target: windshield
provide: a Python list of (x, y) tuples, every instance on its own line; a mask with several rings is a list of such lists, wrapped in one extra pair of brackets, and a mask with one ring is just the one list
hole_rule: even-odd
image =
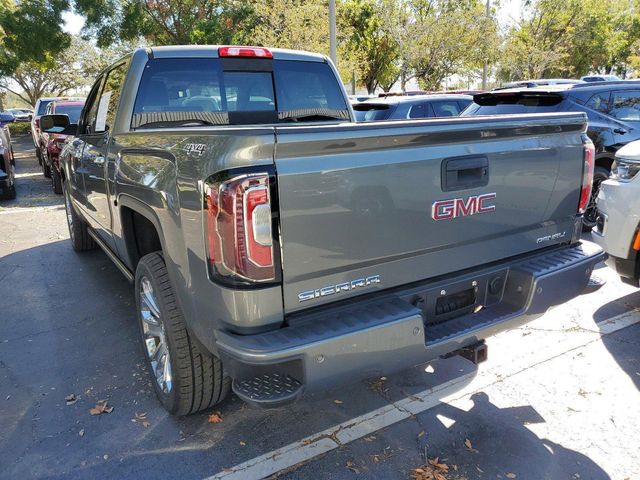
[(391, 116), (392, 110), (389, 105), (379, 104), (363, 104), (353, 106), (355, 117), (358, 122), (386, 120)]
[(40, 102), (38, 106), (38, 110), (37, 115), (43, 115), (45, 112), (47, 105), (53, 101), (54, 100), (40, 100)]
[(256, 64), (254, 59), (224, 59), (230, 62), (224, 62), (220, 59), (178, 58), (174, 59), (153, 59), (148, 62), (142, 77), (134, 108), (132, 127), (137, 128), (147, 125), (156, 127), (187, 124), (204, 125), (227, 125), (270, 123), (285, 121), (308, 121), (349, 120), (349, 112), (340, 85), (327, 63), (277, 60)]
[(70, 123), (78, 123), (81, 111), (82, 111), (83, 105), (56, 105), (55, 112), (57, 114), (64, 114), (68, 115)]
[(558, 108), (563, 99), (560, 95), (544, 93), (537, 94), (529, 92), (525, 93), (519, 92), (509, 94), (491, 94), (476, 96), (473, 103), (460, 115), (465, 116), (489, 115), (506, 114), (535, 113), (555, 112)]

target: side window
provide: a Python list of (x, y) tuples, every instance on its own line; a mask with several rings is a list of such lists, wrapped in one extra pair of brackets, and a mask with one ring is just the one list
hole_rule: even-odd
[(118, 65), (108, 72), (105, 84), (101, 94), (96, 115), (95, 129), (95, 133), (108, 131), (112, 128), (122, 89), (128, 68), (128, 61)]
[(426, 106), (424, 103), (418, 103), (420, 104), (416, 104), (412, 105), (409, 114), (409, 118), (424, 118), (427, 116), (426, 111), (427, 111)]
[(611, 116), (619, 120), (630, 121), (640, 121), (640, 91), (620, 91), (612, 93), (612, 103), (610, 113)]
[(90, 134), (95, 133), (95, 128), (98, 106), (98, 97), (102, 89), (104, 82), (104, 77), (100, 77), (95, 83), (90, 92), (85, 105), (80, 123), (79, 130), (81, 133)]
[(459, 116), (461, 109), (456, 101), (435, 101), (437, 102), (432, 102), (432, 104), (436, 117), (442, 117)]
[(587, 107), (602, 113), (607, 113), (609, 110), (609, 92), (601, 92), (603, 93), (598, 93), (594, 95), (589, 99), (585, 105)]

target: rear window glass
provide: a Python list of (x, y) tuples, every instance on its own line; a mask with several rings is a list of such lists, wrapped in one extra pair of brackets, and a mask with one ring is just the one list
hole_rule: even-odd
[[(207, 125), (266, 123), (297, 121), (349, 120), (349, 112), (338, 82), (329, 66), (325, 63), (275, 60), (271, 63), (272, 71), (234, 71), (232, 66), (224, 70), (222, 59), (198, 59), (151, 59), (145, 67), (135, 104), (132, 126), (136, 128), (145, 126), (156, 127), (186, 124)], [(256, 60), (246, 59), (247, 64)]]
[(456, 101), (436, 101), (431, 104), (434, 110), (436, 117), (459, 116), (461, 109), (459, 105)]
[(355, 105), (353, 108), (356, 119), (358, 122), (369, 121), (376, 121), (389, 119), (393, 110), (387, 105)]
[(55, 114), (65, 114), (69, 116), (70, 123), (78, 123), (80, 114), (84, 105), (57, 105), (55, 108)]
[(41, 100), (39, 104), (38, 109), (37, 115), (42, 115), (45, 113), (46, 107), (54, 100)]
[(479, 115), (513, 114), (526, 113), (538, 113), (555, 112), (558, 108), (563, 99), (560, 95), (533, 95), (529, 94), (525, 95), (501, 95), (482, 96), (469, 106), (462, 114), (466, 116)]

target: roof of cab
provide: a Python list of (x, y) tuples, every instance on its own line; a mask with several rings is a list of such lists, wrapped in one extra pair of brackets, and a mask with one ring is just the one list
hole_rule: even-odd
[[(218, 58), (218, 50), (222, 45), (177, 45), (175, 46), (167, 46), (151, 47), (147, 51), (151, 57), (158, 58)], [(263, 47), (259, 48), (266, 48), (273, 54), (273, 58), (277, 60), (293, 60), (304, 61), (325, 62), (327, 57), (321, 54), (303, 51)]]

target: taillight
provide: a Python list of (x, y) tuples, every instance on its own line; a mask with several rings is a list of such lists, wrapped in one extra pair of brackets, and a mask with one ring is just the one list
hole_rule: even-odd
[(207, 184), (206, 191), (207, 225), (207, 255), (212, 275), (229, 279), (253, 282), (265, 282), (275, 280), (276, 274), (274, 263), (274, 255), (272, 225), (272, 212), (269, 173), (248, 173), (228, 178), (222, 181)]
[(582, 180), (580, 199), (578, 209), (578, 213), (581, 214), (585, 213), (589, 203), (591, 196), (594, 172), (595, 154), (595, 148), (592, 142), (587, 139), (584, 145), (584, 162)]
[(269, 49), (261, 47), (241, 46), (222, 46), (224, 47), (219, 47), (218, 52), (219, 57), (245, 57), (266, 58), (270, 59), (273, 58), (272, 52)]

